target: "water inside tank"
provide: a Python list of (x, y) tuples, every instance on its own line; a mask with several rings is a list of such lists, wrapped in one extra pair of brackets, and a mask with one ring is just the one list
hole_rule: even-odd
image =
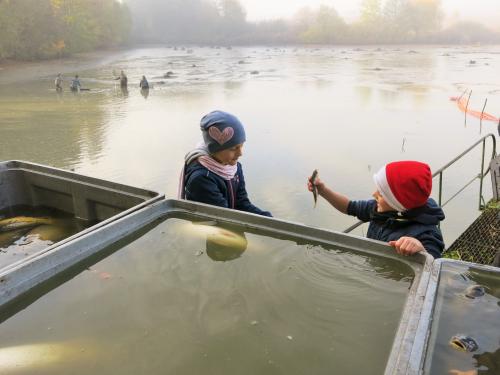
[(433, 323), (431, 327), (430, 342), (427, 352), (425, 367), (427, 374), (460, 374), (459, 370), (465, 374), (500, 374), (500, 272), (495, 272), (459, 264), (444, 263), (442, 269), (437, 292)]
[(3, 210), (0, 214), (0, 269), (6, 266), (38, 252), (82, 230), (91, 225), (89, 222), (77, 219), (72, 215), (52, 208), (42, 207), (18, 206)]
[(286, 238), (275, 238), (256, 233), (239, 233), (210, 225), (171, 218), (160, 223), (138, 238), (107, 250), (109, 255), (93, 264), (83, 264), (36, 290), (0, 313), (0, 373), (4, 375), (19, 374), (53, 375), (62, 374), (206, 374), (383, 374), (414, 273), (413, 269), (399, 261), (306, 243), (298, 243)]

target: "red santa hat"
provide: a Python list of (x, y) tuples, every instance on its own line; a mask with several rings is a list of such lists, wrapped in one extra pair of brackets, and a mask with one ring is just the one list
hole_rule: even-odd
[(387, 203), (397, 211), (402, 212), (417, 207), (425, 205), (430, 195), (432, 188), (432, 176), (430, 168), (427, 164), (415, 161), (400, 161), (387, 164), (378, 171), (374, 176), (374, 182), (379, 192)]

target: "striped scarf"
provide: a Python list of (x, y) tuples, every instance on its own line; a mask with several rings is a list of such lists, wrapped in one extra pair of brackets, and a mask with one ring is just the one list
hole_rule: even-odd
[(202, 142), (196, 146), (197, 147), (185, 155), (185, 163), (182, 169), (180, 177), (178, 195), (178, 199), (185, 199), (185, 170), (188, 165), (197, 160), (201, 165), (222, 178), (227, 181), (232, 180), (236, 174), (237, 170), (237, 165), (224, 165), (220, 163), (211, 156), (210, 155), (206, 147)]

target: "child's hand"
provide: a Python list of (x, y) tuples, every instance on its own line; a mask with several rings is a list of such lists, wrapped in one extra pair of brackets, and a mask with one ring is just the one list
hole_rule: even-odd
[(402, 255), (406, 255), (406, 256), (414, 254), (421, 251), (424, 251), (425, 249), (421, 242), (415, 238), (406, 236), (404, 236), (395, 241), (389, 241), (389, 245), (395, 248), (397, 253)]
[[(318, 193), (321, 193), (325, 185), (324, 184), (319, 177), (319, 175), (317, 175), (315, 179), (315, 183), (314, 184), (316, 187), (318, 191)], [(309, 176), (307, 182), (307, 186), (309, 191), (312, 192), (313, 190), (313, 186)]]

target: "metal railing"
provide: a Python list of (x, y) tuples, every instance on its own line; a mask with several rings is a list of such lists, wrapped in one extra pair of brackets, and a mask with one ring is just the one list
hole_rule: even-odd
[[(439, 206), (443, 207), (473, 183), (476, 179), (480, 178), (479, 201), (479, 210), (483, 210), (486, 205), (483, 195), (483, 182), (484, 178), (490, 171), (489, 162), (486, 171), (484, 170), (485, 164), (486, 142), (489, 137), (492, 141), (492, 155), (490, 160), (493, 160), (496, 156), (496, 139), (494, 134), (490, 133), (480, 139), (475, 143), (444, 166), (433, 173), (433, 178), (438, 177), (439, 179), (438, 202)], [(481, 169), (479, 174), (477, 175), (447, 200), (443, 204), (442, 200), (443, 190), (443, 172), (478, 146), (480, 144), (482, 144), (482, 150)], [(364, 223), (363, 221), (359, 221), (343, 231), (343, 233), (348, 233), (355, 229)]]
[[(454, 198), (464, 190), (478, 178), (480, 179), (479, 202), (479, 210), (483, 210), (485, 207), (485, 203), (482, 192), (483, 188), (483, 182), (484, 178), (490, 171), (489, 163), (486, 171), (484, 171), (485, 159), (486, 146), (486, 142), (487, 138), (492, 138), (492, 154), (490, 161), (494, 159), (496, 155), (496, 140), (495, 135), (490, 133), (480, 139), (466, 150), (440, 169), (433, 174), (433, 177), (439, 176), (439, 205), (443, 207)], [(474, 149), (478, 144), (482, 144), (481, 172), (477, 175), (456, 193), (444, 203), (442, 203), (442, 188), (443, 172), (457, 161)]]

